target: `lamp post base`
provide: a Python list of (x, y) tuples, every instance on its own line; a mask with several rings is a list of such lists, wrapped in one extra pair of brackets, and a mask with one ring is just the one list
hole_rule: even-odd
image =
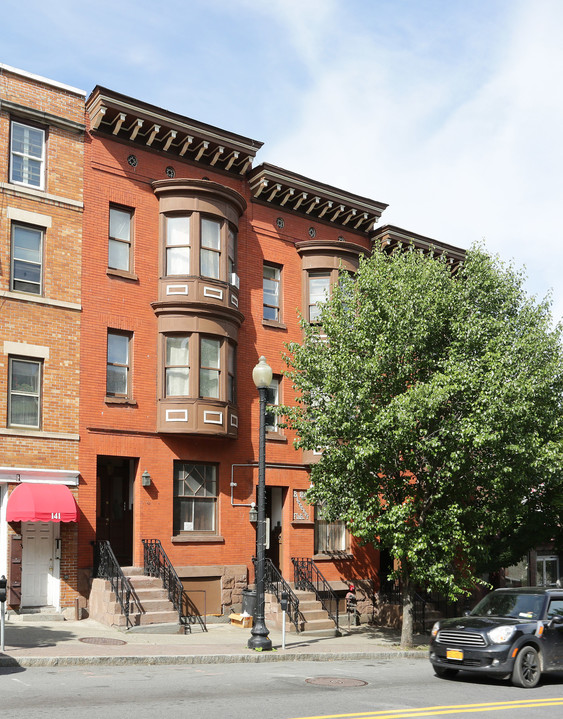
[(265, 623), (257, 622), (251, 631), (251, 636), (247, 644), (248, 648), (261, 651), (272, 651), (272, 642), (268, 635), (269, 633)]

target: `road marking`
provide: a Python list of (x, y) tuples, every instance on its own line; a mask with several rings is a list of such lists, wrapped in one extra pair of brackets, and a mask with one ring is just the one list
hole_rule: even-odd
[(544, 706), (548, 707), (552, 706), (563, 705), (563, 699), (552, 698), (534, 699), (488, 703), (434, 706), (409, 709), (384, 710), (372, 712), (358, 712), (342, 714), (307, 716), (298, 719), (408, 719), (415, 717), (433, 716), (457, 713), (472, 713), (503, 710), (508, 709), (533, 708)]

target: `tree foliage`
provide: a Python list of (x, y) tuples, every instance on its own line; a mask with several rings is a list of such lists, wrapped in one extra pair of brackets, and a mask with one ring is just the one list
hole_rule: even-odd
[(287, 425), (297, 431), (296, 447), (323, 451), (319, 463), (312, 466), (310, 501), (323, 502), (327, 517), (344, 519), (355, 538), (387, 548), (400, 563), (400, 575), (407, 594), (407, 609), (416, 585), (438, 591), (453, 600), (479, 584), (478, 568), (494, 563), (494, 540), (507, 539), (550, 504), (552, 495), (561, 491), (563, 457), (562, 428), (563, 358), (560, 326), (553, 329), (549, 301), (538, 302), (523, 291), (523, 275), (474, 247), (454, 275), (446, 257), (426, 255), (412, 248), (403, 248), (390, 254), (378, 251), (362, 261), (354, 279), (344, 273), (330, 300), (322, 305), (319, 325), (302, 321), (303, 341), (287, 345), (288, 374), (298, 395), (296, 405), (281, 408)]

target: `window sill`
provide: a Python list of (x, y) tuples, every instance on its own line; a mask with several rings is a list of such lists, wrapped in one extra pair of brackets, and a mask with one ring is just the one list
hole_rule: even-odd
[(107, 268), (106, 273), (108, 276), (131, 280), (136, 281), (139, 279), (137, 274), (127, 271), (111, 268)]
[(287, 437), (278, 432), (273, 432), (267, 431), (266, 434), (266, 440), (276, 442), (287, 443), (288, 441)]
[(131, 406), (137, 406), (137, 401), (132, 398), (127, 398), (117, 397), (105, 396), (105, 403), (108, 404), (122, 405)]
[(175, 544), (186, 543), (224, 543), (224, 537), (220, 535), (194, 532), (192, 533), (183, 533), (179, 535), (175, 535), (171, 537), (171, 542)]
[(347, 552), (343, 551), (337, 551), (333, 552), (325, 552), (313, 555), (312, 559), (315, 561), (331, 561), (340, 560), (338, 561), (346, 560), (348, 561), (353, 559), (353, 555)]
[(263, 326), (265, 326), (278, 329), (286, 330), (288, 328), (287, 327), (284, 323), (273, 320), (263, 319), (262, 322)]

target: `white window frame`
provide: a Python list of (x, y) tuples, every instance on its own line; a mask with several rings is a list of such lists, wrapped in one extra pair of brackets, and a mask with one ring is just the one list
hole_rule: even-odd
[[(10, 182), (20, 185), (34, 188), (40, 190), (45, 190), (45, 156), (46, 134), (44, 129), (22, 122), (15, 120), (11, 120), (10, 147)], [(37, 156), (33, 155), (28, 152), (18, 150), (14, 147), (15, 143), (15, 129), (19, 127), (25, 128), (41, 134), (41, 155)], [(30, 163), (38, 162), (39, 168), (39, 184), (35, 183), (29, 181), (29, 174), (26, 170)], [(23, 167), (22, 172), (24, 179), (16, 179), (15, 176), (15, 158), (22, 158)], [(28, 176), (28, 180), (25, 179), (26, 173)]]
[[(41, 296), (43, 292), (44, 266), (44, 228), (17, 222), (11, 222), (11, 229), (10, 280), (10, 287), (12, 291)], [(18, 229), (39, 234), (40, 245), (40, 258), (39, 262), (35, 262), (16, 256), (16, 249), (15, 244), (16, 232)], [(17, 278), (15, 271), (15, 265), (17, 261), (40, 267), (39, 268), (39, 283), (33, 281)], [(29, 289), (24, 289), (16, 287), (16, 283), (24, 283), (37, 285), (37, 292), (34, 292)]]
[[(191, 245), (192, 241), (191, 236), (192, 232), (191, 228), (192, 218), (190, 214), (174, 215), (166, 216), (165, 239), (165, 255), (164, 259), (165, 269), (164, 276), (189, 276), (192, 265), (192, 259), (191, 257), (192, 249)], [(182, 220), (186, 223), (187, 231), (184, 242), (171, 242), (171, 234), (170, 229), (175, 220)], [(186, 272), (172, 272), (174, 261), (168, 258), (172, 255), (172, 250), (181, 251), (181, 257), (187, 260)]]
[[(281, 292), (282, 286), (281, 281), (282, 271), (280, 266), (267, 262), (263, 262), (263, 320), (281, 323)], [(272, 304), (266, 301), (268, 294), (268, 300), (272, 295), (266, 292), (265, 283), (267, 282), (273, 282), (277, 283), (277, 304)], [(266, 277), (266, 270), (273, 271), (274, 275), (273, 277)], [(273, 317), (267, 317), (266, 315), (268, 311), (272, 311), (276, 315)]]
[[(189, 334), (169, 334), (165, 336), (164, 354), (165, 376), (165, 388), (164, 386), (165, 397), (190, 397), (190, 352), (191, 338)], [(187, 351), (187, 364), (175, 364), (170, 362), (169, 341), (174, 339), (184, 341)], [(169, 377), (175, 372), (186, 373), (187, 392), (184, 394), (179, 394), (169, 391)]]
[[(131, 367), (132, 345), (133, 333), (126, 331), (112, 329), (108, 329), (107, 334), (106, 372), (106, 397), (127, 399), (131, 397)], [(125, 363), (112, 361), (110, 363), (110, 358), (109, 354), (110, 350), (110, 337), (119, 336), (127, 339), (127, 359)], [(120, 392), (109, 392), (109, 367), (125, 367), (125, 376), (126, 390), (124, 393)]]
[(266, 418), (266, 431), (275, 433), (279, 432), (278, 421), (278, 415), (271, 411), (269, 413), (268, 408), (280, 406), (280, 396), (281, 376), (274, 376), (271, 383), (266, 391), (266, 408), (265, 412)]
[[(39, 429), (41, 425), (43, 366), (43, 361), (21, 356), (9, 356), (8, 369), (8, 427), (25, 427), (31, 429)], [(13, 362), (27, 363), (31, 365), (35, 365), (37, 369), (37, 391), (29, 392), (13, 389)], [(37, 399), (37, 405), (36, 422), (24, 424), (12, 421), (12, 416), (13, 398), (17, 396), (32, 397)]]
[[(108, 269), (121, 272), (132, 273), (133, 269), (133, 259), (132, 250), (133, 244), (132, 240), (133, 230), (133, 210), (128, 208), (115, 205), (110, 205), (109, 209), (108, 226)], [(112, 216), (115, 212), (128, 216), (128, 237), (118, 237), (112, 233)], [(127, 253), (127, 267), (116, 267), (110, 263), (112, 244), (118, 247), (125, 246)]]

